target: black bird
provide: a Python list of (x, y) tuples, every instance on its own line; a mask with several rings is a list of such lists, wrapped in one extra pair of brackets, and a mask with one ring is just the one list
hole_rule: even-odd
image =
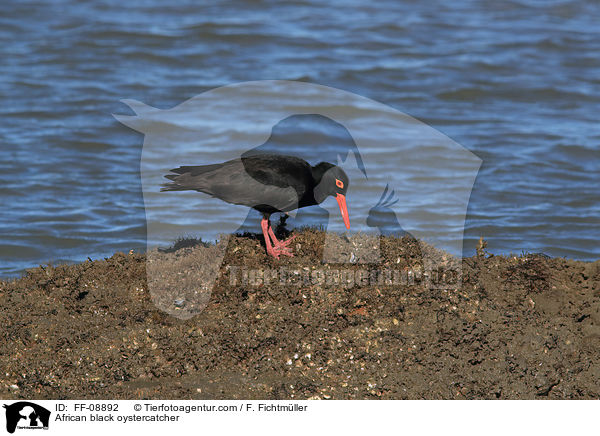
[(349, 218), (346, 203), (346, 196), (349, 180), (344, 171), (338, 166), (325, 162), (312, 166), (302, 159), (292, 156), (273, 154), (255, 154), (217, 164), (196, 166), (183, 166), (170, 170), (173, 174), (165, 175), (171, 182), (163, 185), (160, 191), (173, 191), (194, 190), (208, 194), (230, 203), (252, 207), (263, 214), (261, 226), (268, 254), (278, 258), (281, 254), (293, 256), (288, 245), (295, 237), (282, 241), (278, 241), (270, 225), (270, 215), (277, 212), (286, 212), (299, 208), (319, 204), (329, 196), (334, 196), (338, 203), (346, 228), (350, 229)]

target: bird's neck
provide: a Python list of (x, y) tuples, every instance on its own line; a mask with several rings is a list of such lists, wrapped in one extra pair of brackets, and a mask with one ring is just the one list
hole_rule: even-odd
[(327, 171), (333, 167), (334, 167), (334, 165), (326, 162), (322, 162), (315, 166), (312, 166), (311, 169), (313, 180), (314, 186), (317, 186), (321, 181), (326, 171)]
[(324, 176), (325, 172), (332, 168), (334, 165), (324, 162), (318, 163), (318, 165), (311, 167), (312, 180), (312, 184), (311, 188), (308, 192), (310, 193), (312, 198), (308, 199), (305, 199), (305, 201), (309, 201), (313, 204), (319, 204), (328, 196), (324, 193), (319, 192), (319, 186)]

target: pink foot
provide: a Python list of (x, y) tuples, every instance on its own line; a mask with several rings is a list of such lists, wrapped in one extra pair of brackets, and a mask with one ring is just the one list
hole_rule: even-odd
[(280, 255), (285, 255), (290, 257), (294, 257), (294, 255), (291, 250), (292, 249), (286, 245), (291, 241), (289, 240), (285, 241), (283, 241), (278, 243), (274, 245), (273, 250), (277, 250), (275, 251)]
[(279, 259), (279, 257), (282, 253), (274, 248), (275, 247), (267, 247), (267, 254), (268, 254), (272, 256), (276, 259)]
[(265, 242), (267, 253), (277, 259), (282, 255), (293, 257), (293, 254), (290, 247), (288, 246), (294, 238), (295, 239), (296, 235), (292, 237), (285, 241), (279, 241), (276, 237), (270, 225), (269, 221), (268, 216), (264, 216), (261, 222), (261, 226)]
[(291, 237), (284, 241), (281, 241), (276, 238), (274, 233), (270, 227), (268, 231), (270, 237), (273, 242), (273, 249), (277, 255), (277, 259), (279, 255), (285, 255), (290, 257), (294, 257), (290, 247), (288, 245), (295, 239), (297, 235)]

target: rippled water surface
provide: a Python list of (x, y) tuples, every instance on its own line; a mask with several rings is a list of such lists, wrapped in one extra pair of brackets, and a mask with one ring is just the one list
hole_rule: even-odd
[[(600, 34), (598, 27), (600, 3), (584, 1), (467, 1), (449, 2), (383, 1), (370, 4), (349, 1), (323, 2), (297, 1), (283, 5), (270, 1), (226, 2), (208, 6), (189, 1), (170, 4), (156, 0), (120, 2), (111, 0), (92, 2), (58, 1), (5, 3), (0, 18), (0, 98), (0, 197), (4, 206), (0, 219), (0, 276), (10, 276), (39, 263), (83, 260), (109, 255), (118, 250), (145, 249), (146, 221), (140, 177), (143, 135), (119, 123), (111, 114), (133, 114), (120, 100), (135, 99), (161, 109), (171, 108), (212, 88), (238, 82), (269, 79), (300, 80), (334, 87), (376, 100), (425, 122), (484, 160), (473, 188), (466, 221), (464, 254), (471, 254), (479, 237), (484, 236), (492, 253), (532, 251), (581, 259), (597, 259), (600, 254), (600, 196), (598, 192), (600, 165)], [(238, 219), (240, 208), (219, 207), (218, 212), (207, 210), (197, 215), (199, 235), (208, 234), (211, 221)], [(292, 128), (298, 138), (319, 131), (323, 138), (337, 138), (338, 132), (324, 124), (300, 123)], [(376, 204), (383, 186), (370, 193)], [(450, 213), (441, 205), (438, 214)]]

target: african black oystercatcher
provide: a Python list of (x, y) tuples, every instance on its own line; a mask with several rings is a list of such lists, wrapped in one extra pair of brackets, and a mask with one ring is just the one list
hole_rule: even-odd
[(162, 186), (161, 191), (173, 191), (194, 190), (208, 194), (230, 203), (252, 207), (263, 214), (261, 225), (268, 254), (278, 258), (281, 254), (293, 256), (288, 245), (295, 237), (282, 241), (278, 241), (270, 225), (269, 217), (272, 213), (289, 211), (299, 208), (322, 203), (328, 196), (334, 196), (338, 203), (346, 228), (350, 229), (349, 218), (346, 203), (346, 195), (349, 180), (344, 171), (338, 166), (325, 162), (312, 166), (302, 159), (292, 156), (273, 154), (257, 154), (217, 164), (196, 166), (183, 166), (170, 170), (173, 174), (165, 175), (172, 181)]

